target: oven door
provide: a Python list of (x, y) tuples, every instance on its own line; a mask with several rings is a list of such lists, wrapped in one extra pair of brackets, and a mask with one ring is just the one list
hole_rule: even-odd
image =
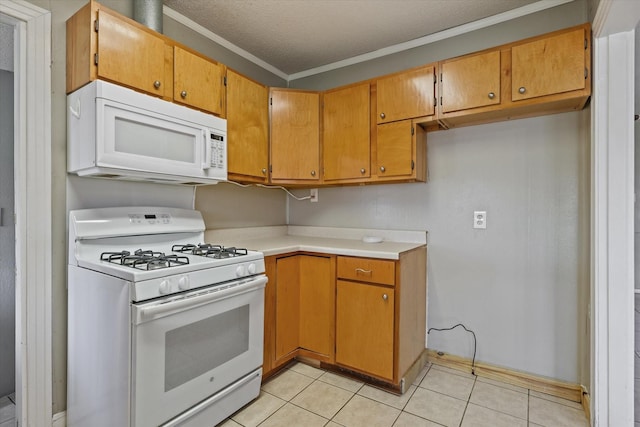
[(159, 426), (262, 366), (263, 345), (264, 287), (267, 281), (266, 275), (216, 286), (186, 294), (133, 305), (132, 362), (132, 426)]

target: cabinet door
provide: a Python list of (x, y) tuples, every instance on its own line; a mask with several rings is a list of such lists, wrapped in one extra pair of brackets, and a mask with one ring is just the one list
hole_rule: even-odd
[(338, 180), (370, 177), (370, 84), (363, 84), (325, 93), (323, 105), (323, 150), (324, 180)]
[(224, 117), (224, 95), (223, 88), (224, 66), (211, 61), (175, 46), (174, 51), (174, 101), (219, 115)]
[(411, 176), (415, 167), (414, 150), (414, 131), (411, 119), (387, 124), (382, 124), (377, 126), (377, 159), (376, 174), (380, 177), (384, 177)]
[(299, 263), (297, 256), (282, 258), (276, 260), (276, 326), (275, 353), (276, 361), (286, 356), (296, 350), (299, 346), (300, 293), (298, 281), (300, 276)]
[(574, 31), (515, 46), (511, 49), (512, 63), (512, 101), (521, 100), (570, 91), (584, 89), (586, 80), (585, 71), (586, 39), (584, 28)]
[(427, 66), (418, 69), (385, 77), (377, 80), (377, 123), (383, 123), (425, 116), (434, 115), (435, 80), (434, 73), (434, 66)]
[(164, 86), (166, 85), (164, 69), (164, 53), (165, 43), (161, 38), (140, 29), (111, 14), (105, 10), (98, 10), (98, 44), (97, 48), (98, 56), (98, 77), (104, 79), (160, 96), (164, 95)]
[(319, 119), (319, 93), (278, 89), (271, 89), (271, 177), (272, 181), (294, 181), (313, 182), (319, 180)]
[(240, 180), (246, 177), (249, 181), (258, 182), (266, 182), (268, 178), (267, 170), (268, 166), (268, 88), (245, 77), (229, 69), (227, 75), (227, 126), (228, 148), (228, 174), (238, 174)]
[(500, 80), (501, 76), (500, 51), (496, 50), (490, 52), (458, 58), (443, 62), (441, 66), (441, 96), (442, 112), (446, 113), (455, 111), (500, 104)]
[(335, 275), (332, 266), (331, 258), (316, 256), (300, 255), (296, 257), (299, 261), (300, 313), (299, 329), (300, 333), (299, 347), (317, 353), (325, 355), (332, 355), (334, 346)]
[(337, 284), (336, 311), (336, 363), (344, 365), (375, 376), (391, 380), (393, 379), (394, 330), (394, 293), (393, 289), (372, 285), (339, 280)]

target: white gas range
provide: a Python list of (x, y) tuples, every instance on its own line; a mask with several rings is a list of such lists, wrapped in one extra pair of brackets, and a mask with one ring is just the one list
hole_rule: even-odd
[(200, 213), (192, 210), (150, 207), (71, 210), (69, 221), (67, 422), (69, 426), (213, 426), (259, 395), (262, 362), (265, 270), (263, 253), (243, 249), (203, 243), (205, 226)]

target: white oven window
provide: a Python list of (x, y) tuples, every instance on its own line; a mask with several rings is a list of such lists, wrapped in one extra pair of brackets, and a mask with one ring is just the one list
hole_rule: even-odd
[(155, 127), (148, 124), (141, 124), (135, 121), (116, 116), (115, 119), (115, 146), (114, 148), (116, 152), (132, 154), (175, 161), (179, 161), (192, 164), (195, 163), (195, 138), (193, 134), (180, 132), (166, 128)]
[(164, 388), (165, 392), (175, 388), (235, 358), (248, 350), (249, 345), (250, 307), (248, 304), (166, 332), (165, 337), (165, 381)]

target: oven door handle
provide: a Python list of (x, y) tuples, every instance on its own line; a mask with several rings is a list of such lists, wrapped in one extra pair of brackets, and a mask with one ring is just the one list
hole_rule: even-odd
[(247, 282), (236, 283), (230, 286), (220, 285), (220, 287), (214, 287), (209, 290), (182, 298), (165, 302), (158, 302), (143, 306), (136, 306), (135, 313), (136, 325), (152, 319), (175, 313), (176, 312), (194, 308), (202, 305), (247, 293), (264, 287), (268, 281), (267, 276), (261, 276)]

